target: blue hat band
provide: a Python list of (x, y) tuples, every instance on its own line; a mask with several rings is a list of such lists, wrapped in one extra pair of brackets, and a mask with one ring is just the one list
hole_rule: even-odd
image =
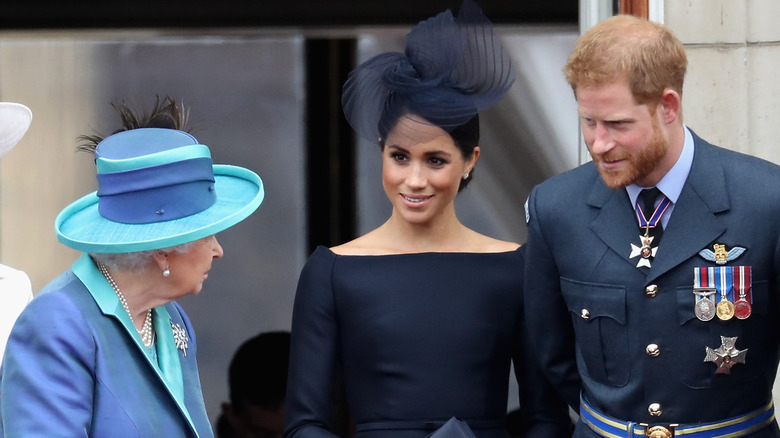
[(150, 167), (119, 172), (98, 174), (97, 178), (99, 187), (97, 194), (99, 198), (98, 209), (101, 216), (112, 221), (129, 224), (144, 224), (162, 222), (181, 218), (202, 212), (212, 206), (216, 201), (212, 160), (208, 158), (196, 158)]

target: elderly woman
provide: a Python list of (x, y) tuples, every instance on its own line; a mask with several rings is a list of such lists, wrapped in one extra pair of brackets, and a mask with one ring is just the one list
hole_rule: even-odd
[(145, 128), (139, 126), (161, 126), (184, 119), (174, 101), (169, 99), (164, 105), (157, 105), (151, 115), (138, 120), (126, 108), (121, 110), (126, 129), (101, 140), (94, 149), (99, 189), (66, 207), (54, 221), (58, 239), (67, 246), (84, 252), (71, 269), (35, 298), (17, 320), (9, 340), (0, 384), (2, 423), (1, 435), (55, 437), (213, 437), (203, 400), (196, 361), (195, 335), (187, 315), (174, 300), (200, 291), (214, 260), (224, 255), (215, 234), (245, 219), (261, 204), (265, 192), (257, 174), (240, 167), (212, 164), (209, 148), (179, 129)]

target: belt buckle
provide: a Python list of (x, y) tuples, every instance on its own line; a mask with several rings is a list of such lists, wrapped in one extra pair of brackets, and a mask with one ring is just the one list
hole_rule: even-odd
[(674, 433), (674, 428), (679, 426), (679, 424), (669, 424), (668, 426), (658, 425), (651, 425), (644, 423), (640, 423), (640, 427), (641, 426), (645, 428), (645, 436), (649, 438), (673, 438), (675, 434)]

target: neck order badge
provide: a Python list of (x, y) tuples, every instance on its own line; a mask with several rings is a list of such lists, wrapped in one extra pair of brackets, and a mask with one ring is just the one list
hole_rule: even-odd
[[(639, 197), (643, 200), (644, 206), (640, 206), (639, 198), (635, 206), (635, 211), (638, 223), (640, 229), (644, 229), (644, 235), (639, 235), (640, 243), (640, 247), (631, 243), (631, 252), (628, 258), (640, 257), (637, 263), (636, 267), (651, 267), (650, 259), (655, 257), (658, 249), (658, 244), (663, 230), (662, 228), (661, 219), (672, 202), (660, 192), (657, 188), (643, 190)], [(658, 195), (661, 195), (661, 200), (653, 211), (653, 204)], [(651, 229), (653, 229), (653, 235), (649, 234)], [(651, 246), (655, 240), (655, 246)]]

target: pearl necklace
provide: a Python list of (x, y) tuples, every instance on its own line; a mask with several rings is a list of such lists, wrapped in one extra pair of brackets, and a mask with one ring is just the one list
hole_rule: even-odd
[[(98, 263), (97, 266), (99, 270), (109, 283), (119, 299), (122, 306), (132, 321), (133, 321), (133, 317), (126, 299), (116, 283), (108, 271), (105, 265)], [(142, 329), (137, 331), (141, 337), (143, 343), (146, 348), (151, 348), (155, 339), (155, 334), (152, 328), (152, 309), (150, 308), (147, 312)]]

